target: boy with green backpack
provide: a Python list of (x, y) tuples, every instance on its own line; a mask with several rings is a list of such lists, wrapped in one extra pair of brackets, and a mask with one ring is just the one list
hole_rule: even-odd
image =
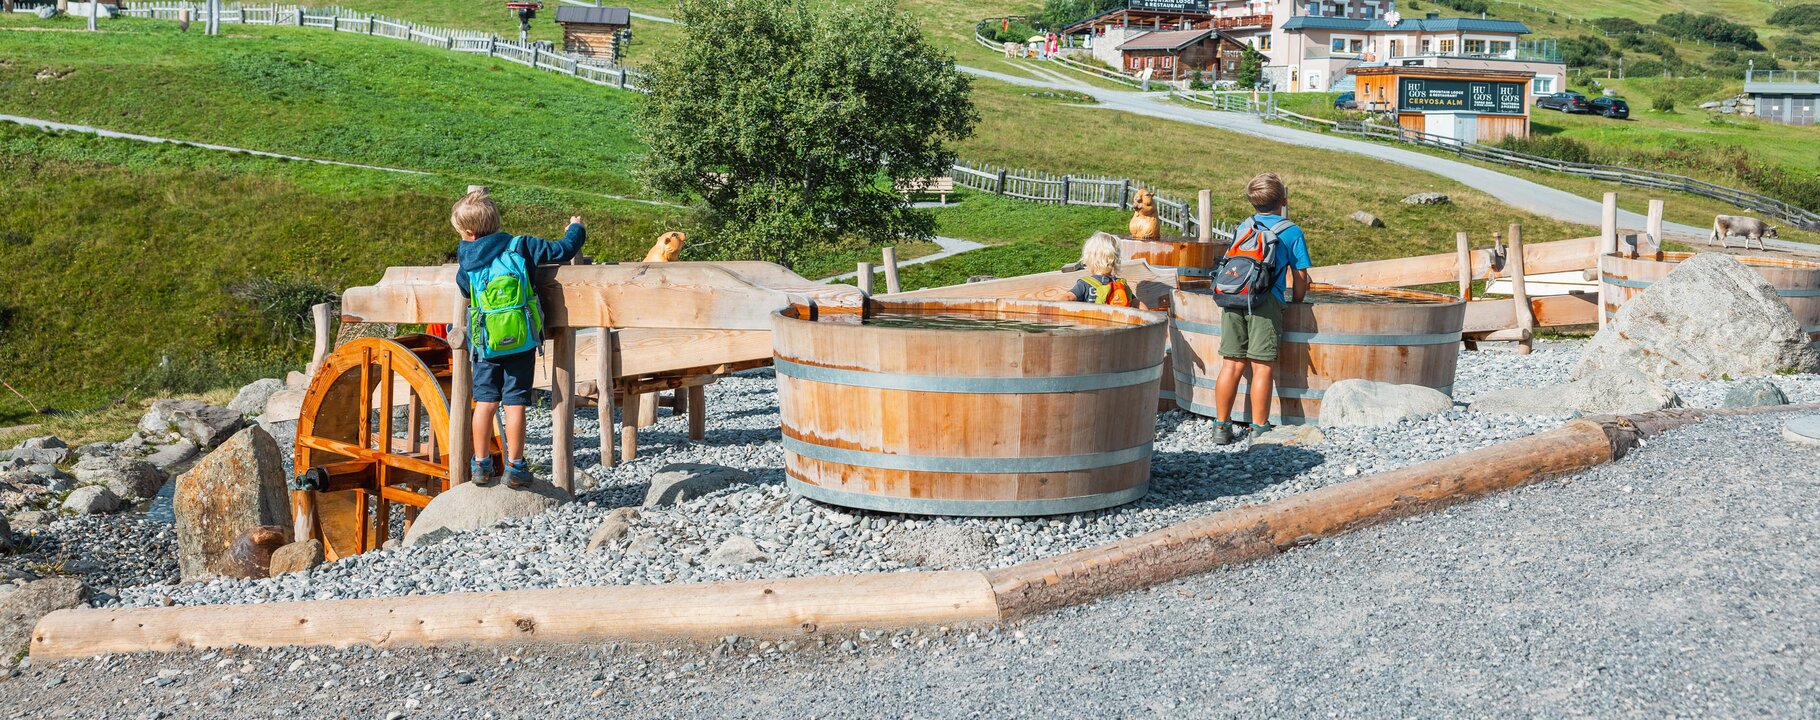
[(473, 453), (469, 475), (476, 483), (490, 483), (496, 473), (488, 449), (494, 417), (502, 404), (505, 408), (504, 436), (507, 464), (504, 474), (512, 487), (527, 487), (533, 479), (524, 459), (525, 408), (529, 406), (537, 353), (543, 341), (543, 318), (530, 270), (539, 264), (566, 262), (578, 253), (586, 237), (580, 216), (572, 217), (563, 240), (553, 241), (501, 232), (497, 205), (481, 190), (465, 195), (452, 209), (450, 222), (459, 235), (457, 283), (463, 295), (470, 299), (468, 317), (469, 345), (473, 360)]

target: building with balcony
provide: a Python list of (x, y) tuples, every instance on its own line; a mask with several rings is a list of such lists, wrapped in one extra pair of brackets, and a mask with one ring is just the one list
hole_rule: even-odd
[(1521, 38), (1530, 31), (1522, 22), (1468, 18), (1441, 18), (1433, 13), (1422, 19), (1402, 19), (1393, 12), (1379, 18), (1364, 18), (1306, 15), (1289, 18), (1281, 27), (1280, 51), (1272, 54), (1272, 64), (1288, 65), (1287, 91), (1349, 91), (1355, 89), (1348, 68), (1382, 65), (1499, 72), (1526, 72), (1532, 75), (1530, 93), (1537, 95), (1551, 94), (1565, 88), (1565, 66), (1552, 51), (1552, 45), (1525, 42)]
[(1244, 45), (1222, 31), (1202, 29), (1196, 30), (1153, 32), (1142, 34), (1118, 46), (1119, 59), (1117, 66), (1134, 75), (1149, 69), (1151, 79), (1168, 82), (1185, 82), (1197, 79), (1210, 83), (1230, 78), (1236, 74)]
[(1754, 100), (1754, 111), (1757, 116), (1773, 122), (1805, 126), (1815, 125), (1820, 107), (1820, 70), (1789, 70), (1763, 71), (1752, 69), (1746, 75), (1744, 92)]

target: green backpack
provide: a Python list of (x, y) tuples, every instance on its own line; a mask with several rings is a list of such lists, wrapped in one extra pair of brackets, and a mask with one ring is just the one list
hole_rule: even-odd
[(484, 269), (468, 272), (471, 299), (468, 313), (470, 337), (475, 356), (487, 360), (540, 348), (542, 343), (543, 317), (529, 268), (519, 250), (523, 238), (514, 236), (506, 250)]

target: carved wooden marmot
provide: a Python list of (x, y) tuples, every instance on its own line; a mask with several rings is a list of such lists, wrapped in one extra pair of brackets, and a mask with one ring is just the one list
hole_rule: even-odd
[(1149, 190), (1138, 190), (1134, 199), (1134, 213), (1129, 225), (1130, 235), (1134, 240), (1160, 240), (1160, 225), (1154, 197)]
[(676, 261), (687, 237), (681, 232), (672, 231), (664, 233), (652, 247), (644, 258), (644, 262), (669, 262)]

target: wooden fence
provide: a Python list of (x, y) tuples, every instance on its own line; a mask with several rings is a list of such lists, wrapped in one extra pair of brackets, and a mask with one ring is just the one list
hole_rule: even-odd
[[(219, 22), (254, 25), (284, 25), (363, 34), (413, 42), (456, 52), (482, 54), (534, 68), (574, 77), (594, 84), (641, 92), (645, 91), (645, 76), (637, 71), (597, 59), (555, 50), (546, 41), (521, 42), (498, 37), (488, 32), (438, 28), (336, 7), (312, 8), (296, 5), (252, 5), (236, 3), (219, 5)], [(193, 20), (204, 23), (207, 3), (179, 1), (134, 2), (120, 11), (126, 16), (176, 21), (183, 10), (188, 9)]]
[(1461, 157), (1488, 162), (1557, 172), (1638, 187), (1677, 191), (1713, 199), (1770, 216), (1803, 229), (1820, 230), (1820, 214), (1768, 196), (1726, 187), (1684, 176), (1626, 167), (1570, 162), (1474, 143), (1462, 142), (1396, 126), (1384, 126), (1362, 121), (1341, 121), (1333, 126), (1338, 133), (1409, 143), (1449, 151)]
[[(1135, 180), (1088, 175), (1059, 175), (1029, 170), (1003, 168), (988, 164), (976, 165), (957, 160), (951, 169), (955, 183), (976, 190), (1033, 202), (1129, 209), (1138, 190), (1150, 190), (1155, 198), (1159, 220), (1187, 237), (1196, 237), (1198, 233), (1197, 209), (1193, 200), (1175, 199), (1160, 193)], [(1210, 221), (1209, 230), (1213, 237), (1231, 240), (1232, 226)]]

